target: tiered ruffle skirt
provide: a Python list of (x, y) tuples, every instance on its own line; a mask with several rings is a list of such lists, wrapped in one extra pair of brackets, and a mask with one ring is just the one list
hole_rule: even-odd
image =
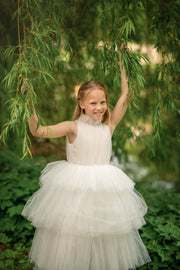
[(147, 211), (147, 206), (143, 198), (134, 188), (135, 183), (120, 169), (112, 165), (87, 166), (72, 164), (65, 161), (56, 161), (58, 162), (49, 163), (43, 171), (40, 180), (40, 188), (27, 202), (21, 214), (32, 222), (36, 229), (31, 249), (29, 254), (31, 262), (35, 264), (35, 269), (40, 270), (122, 270), (135, 269), (151, 260), (147, 250), (140, 237), (138, 231), (145, 223), (144, 216)]

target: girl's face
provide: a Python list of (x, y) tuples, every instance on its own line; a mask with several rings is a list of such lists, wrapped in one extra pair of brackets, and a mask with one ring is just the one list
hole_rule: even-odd
[(104, 91), (99, 89), (95, 89), (95, 90), (90, 91), (86, 96), (84, 100), (79, 100), (79, 104), (82, 110), (83, 109), (84, 109), (86, 114), (95, 120), (101, 120), (107, 110), (107, 106), (106, 97)]

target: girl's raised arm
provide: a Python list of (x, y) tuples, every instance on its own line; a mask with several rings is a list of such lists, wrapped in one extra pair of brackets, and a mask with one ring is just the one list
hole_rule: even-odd
[[(128, 79), (126, 76), (125, 70), (123, 68), (122, 70), (121, 61), (121, 54), (119, 51), (119, 63), (121, 74), (121, 85), (122, 93), (113, 110), (111, 114), (111, 122), (110, 122), (112, 134), (117, 125), (121, 120), (125, 114), (128, 107), (127, 99), (128, 95)], [(128, 49), (126, 49), (124, 44), (123, 43), (121, 48), (122, 48), (128, 51), (130, 50)]]
[[(42, 126), (40, 125), (37, 130), (38, 120), (38, 119), (33, 103), (33, 112), (29, 121), (28, 122), (30, 131), (32, 135), (36, 137), (49, 138), (56, 138), (64, 136), (68, 136), (69, 141), (72, 142), (76, 136), (76, 128), (77, 130), (76, 122), (74, 121), (67, 121), (61, 122), (55, 125)], [(21, 90), (22, 94), (24, 91), (25, 86), (27, 91), (26, 81), (24, 81), (22, 85)], [(33, 102), (32, 99), (31, 102)]]

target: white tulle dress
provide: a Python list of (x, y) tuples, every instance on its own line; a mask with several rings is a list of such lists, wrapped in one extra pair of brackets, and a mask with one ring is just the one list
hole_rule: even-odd
[(34, 263), (34, 269), (41, 270), (123, 270), (134, 269), (150, 261), (151, 261), (148, 252), (141, 239), (138, 230), (146, 223), (143, 217), (147, 211), (147, 207), (143, 198), (134, 188), (135, 183), (118, 167), (110, 164), (111, 150), (111, 135), (109, 127), (99, 121), (96, 121), (86, 115), (82, 115), (77, 121), (78, 130), (76, 139), (72, 144), (67, 141), (67, 161), (60, 161), (49, 163), (42, 172), (40, 179), (40, 188), (27, 202), (21, 214), (31, 221), (36, 228), (36, 230), (29, 256), (32, 263)]

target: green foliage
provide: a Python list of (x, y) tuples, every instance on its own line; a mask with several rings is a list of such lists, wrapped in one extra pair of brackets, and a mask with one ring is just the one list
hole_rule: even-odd
[[(43, 81), (47, 84), (49, 80), (54, 78), (52, 72), (58, 59), (58, 64), (63, 63), (63, 54), (67, 55), (71, 50), (71, 46), (65, 46), (69, 43), (62, 33), (66, 23), (64, 25), (63, 18), (60, 14), (49, 13), (49, 10), (44, 6), (43, 1), (35, 1), (27, 2), (18, 3), (18, 8), (16, 12), (18, 21), (18, 46), (11, 46), (4, 52), (7, 58), (17, 52), (18, 56), (11, 69), (4, 79), (6, 88), (14, 91), (14, 96), (9, 101), (11, 116), (9, 120), (5, 125), (1, 136), (4, 143), (10, 129), (12, 129), (17, 132), (19, 136), (23, 136), (23, 156), (27, 155), (30, 151), (29, 147), (30, 141), (27, 131), (27, 123), (33, 110), (31, 98), (36, 105), (36, 92), (31, 88), (31, 84), (36, 87), (38, 82)], [(121, 16), (117, 19), (115, 15), (118, 10), (118, 5), (114, 3), (113, 7), (110, 7), (112, 19), (113, 23), (109, 32), (105, 39), (103, 39), (104, 47), (104, 57), (102, 58), (104, 65), (112, 67), (112, 63), (118, 70), (118, 57), (110, 58), (109, 55), (117, 55), (117, 49), (120, 50), (120, 46), (123, 41), (127, 42), (132, 33), (135, 33), (135, 28), (130, 16)], [(140, 62), (141, 58), (148, 60), (147, 56), (137, 53), (127, 53), (122, 50), (122, 66), (126, 69), (129, 79), (129, 85), (133, 86), (136, 82), (138, 87), (143, 87), (143, 83), (144, 79), (142, 69)], [(29, 92), (23, 97), (20, 91), (21, 84), (25, 78), (29, 78), (28, 85)], [(135, 105), (135, 96), (134, 89), (136, 88), (131, 87), (133, 92), (132, 97), (133, 102)], [(51, 1), (51, 8), (57, 5), (57, 1)], [(102, 13), (106, 14), (107, 10), (107, 6)], [(73, 33), (78, 41), (76, 32)], [(100, 38), (95, 44), (103, 40)], [(109, 52), (107, 55), (107, 45)], [(60, 9), (61, 4), (57, 7)], [(109, 19), (108, 13), (106, 18)], [(63, 39), (63, 45), (61, 41)], [(39, 119), (41, 120), (40, 114)]]
[(29, 248), (25, 247), (23, 244), (19, 243), (18, 243), (13, 246), (13, 248), (5, 245), (3, 245), (3, 250), (1, 250), (0, 257), (0, 269), (5, 270), (3, 269), (13, 270), (24, 269), (28, 270), (32, 269), (32, 266), (28, 260), (28, 256)]
[[(134, 52), (132, 51), (130, 52), (123, 50), (120, 49), (120, 43), (116, 39), (115, 43), (111, 44), (105, 43), (104, 47), (104, 51), (102, 55), (103, 63), (103, 67), (104, 73), (106, 73), (110, 84), (113, 86), (119, 87), (120, 81), (121, 81), (120, 77), (119, 66), (119, 56), (116, 50), (121, 51), (121, 60), (122, 68), (125, 68), (128, 79), (129, 89), (129, 94), (131, 97), (131, 101), (134, 106), (139, 109), (137, 96), (138, 94), (138, 90), (142, 90), (144, 87), (145, 79), (143, 73), (143, 69), (141, 63), (142, 59), (148, 63), (149, 59), (146, 55), (139, 52)], [(117, 101), (117, 97), (115, 95), (115, 101)]]
[(0, 151), (0, 217), (1, 215), (0, 224), (0, 246), (1, 252), (0, 259), (0, 269), (31, 269), (31, 267), (27, 257), (31, 242), (34, 232), (34, 227), (25, 219), (21, 215), (22, 210), (28, 198), (37, 190), (38, 186), (38, 179), (44, 163), (44, 160), (41, 158), (38, 163), (34, 163), (33, 161), (28, 158), (21, 161), (16, 155), (9, 151)]
[(4, 143), (10, 129), (17, 132), (18, 136), (23, 136), (23, 154), (24, 156), (30, 153), (29, 147), (30, 141), (27, 131), (27, 122), (31, 115), (33, 110), (31, 101), (31, 97), (36, 104), (36, 94), (33, 89), (31, 89), (32, 97), (29, 91), (23, 98), (20, 89), (22, 83), (25, 78), (29, 78), (28, 87), (30, 89), (32, 85), (37, 86), (37, 81), (41, 82), (45, 81), (47, 83), (49, 79), (54, 79), (52, 74), (53, 68), (53, 64), (57, 56), (59, 56), (59, 51), (58, 49), (61, 42), (61, 38), (59, 25), (61, 22), (60, 17), (62, 20), (61, 13), (57, 15), (49, 13), (49, 8), (50, 2), (55, 11), (57, 6), (55, 1), (48, 1), (46, 6), (43, 1), (33, 1), (18, 1), (18, 8), (15, 12), (18, 22), (17, 26), (18, 34), (18, 46), (11, 46), (5, 51), (5, 55), (8, 59), (15, 54), (18, 55), (11, 69), (7, 74), (4, 79), (6, 89), (8, 89), (13, 93), (13, 97), (8, 101), (11, 114), (9, 121), (5, 125), (1, 136)]
[(148, 265), (143, 266), (139, 269), (154, 269), (179, 269), (179, 261), (180, 259), (179, 254), (180, 248), (179, 244), (180, 234), (180, 193), (174, 193), (174, 190), (165, 190), (161, 188), (162, 190), (153, 187), (153, 181), (149, 181), (147, 182), (137, 183), (137, 188), (141, 193), (144, 197), (148, 206), (148, 213), (145, 218), (147, 224), (141, 230), (141, 235), (144, 242), (149, 251), (152, 262)]
[[(46, 119), (48, 124), (54, 124), (61, 121), (71, 119), (75, 105), (74, 88), (83, 82), (91, 79), (103, 82), (109, 93), (109, 103), (114, 106), (121, 92), (121, 84), (118, 63), (118, 50), (122, 41), (128, 44), (151, 45), (157, 48), (162, 57), (162, 61), (157, 64), (150, 64), (141, 62), (145, 56), (138, 51), (130, 53), (123, 51), (122, 60), (129, 78), (129, 86), (131, 94), (131, 101), (126, 116), (117, 129), (113, 137), (114, 153), (121, 159), (119, 152), (127, 154), (127, 144), (132, 141), (137, 143), (138, 155), (140, 159), (148, 164), (151, 160), (163, 179), (179, 181), (179, 150), (177, 146), (179, 141), (179, 127), (178, 120), (180, 68), (179, 33), (179, 1), (151, 0), (114, 1), (110, 0), (102, 1), (63, 1), (47, 0), (19, 1), (19, 9), (17, 1), (9, 0), (0, 2), (0, 7), (2, 11), (0, 23), (0, 35), (1, 39), (0, 50), (0, 81), (4, 80), (0, 87), (0, 112), (2, 119), (0, 126), (2, 138), (7, 141), (8, 147), (16, 151), (18, 147), (23, 145), (24, 154), (30, 154), (29, 147), (30, 143), (27, 123), (32, 111), (30, 93), (24, 97), (19, 92), (23, 78), (29, 77), (29, 85), (34, 85), (33, 98), (40, 123), (44, 123), (43, 119)], [(143, 127), (150, 126), (148, 131)]]
[(35, 163), (28, 159), (24, 159), (24, 161), (20, 161), (16, 155), (8, 151), (0, 151), (0, 166), (1, 170), (0, 177), (0, 202), (1, 218), (0, 222), (1, 234), (1, 242), (4, 244), (12, 244), (16, 243), (21, 240), (22, 243), (27, 243), (32, 236), (34, 232), (33, 227), (20, 215), (24, 205), (26, 201), (31, 194), (37, 190), (38, 186), (38, 181), (40, 170), (43, 166)]
[[(178, 186), (179, 176), (179, 167), (180, 159), (179, 153), (180, 149), (179, 140), (179, 115), (178, 111), (179, 103), (178, 97), (179, 93), (178, 79), (180, 70), (180, 65), (177, 63), (171, 62), (157, 65), (150, 70), (150, 75), (148, 81), (148, 89), (145, 100), (143, 111), (144, 112), (143, 117), (145, 121), (149, 116), (149, 112), (152, 111), (152, 122), (153, 130), (151, 134), (145, 134), (140, 138), (144, 141), (144, 145), (141, 149), (140, 153), (140, 157), (143, 157), (143, 162), (149, 165), (151, 161), (155, 164), (157, 173), (159, 174), (161, 178), (170, 181), (174, 181), (177, 185), (177, 189), (180, 190)], [(153, 99), (150, 99), (150, 95), (152, 95)]]

